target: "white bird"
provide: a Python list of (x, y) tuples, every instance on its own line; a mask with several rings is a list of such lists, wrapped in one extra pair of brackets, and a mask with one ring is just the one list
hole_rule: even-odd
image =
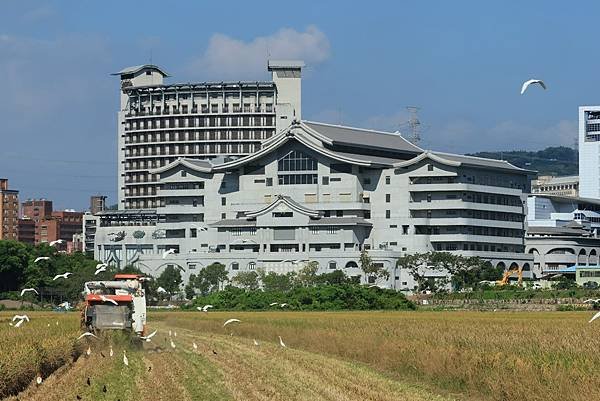
[(545, 84), (542, 80), (536, 79), (531, 79), (529, 80), (524, 82), (521, 89), (521, 95), (524, 94), (524, 93), (530, 85), (535, 84), (539, 84), (544, 90), (547, 89)]
[(66, 310), (68, 310), (72, 308), (69, 302), (67, 301), (64, 302), (58, 305), (59, 307), (63, 307)]
[(114, 356), (114, 352), (112, 346), (112, 344), (110, 347), (109, 356), (112, 357)]
[(34, 292), (39, 295), (39, 294), (37, 290), (33, 288), (26, 288), (22, 290), (20, 294), (21, 296), (22, 297), (25, 293), (30, 292)]
[(37, 385), (41, 385), (42, 381), (43, 381), (42, 377), (38, 375), (36, 379), (36, 381)]
[(278, 305), (278, 302), (273, 302), (269, 304), (269, 306), (273, 306)]
[(172, 335), (172, 330), (169, 330), (169, 337), (173, 336)]
[(23, 319), (21, 320), (20, 320), (13, 326), (17, 328), (18, 328), (22, 325), (25, 320)]
[(167, 291), (162, 287), (158, 287), (157, 290), (157, 292), (162, 293), (167, 293)]
[(58, 280), (56, 279), (62, 278), (67, 279), (69, 275), (73, 275), (72, 274), (71, 272), (64, 272), (66, 273), (56, 275), (54, 276), (53, 281)]
[(178, 337), (177, 336), (176, 330), (173, 334), (174, 334), (174, 337)]
[(129, 364), (128, 359), (126, 355), (126, 351), (124, 349), (123, 351), (123, 362), (127, 367)]
[(14, 315), (12, 319), (13, 322), (18, 319), (21, 320), (27, 320), (28, 323), (30, 320), (28, 316), (26, 315)]
[(589, 321), (588, 323), (590, 323), (599, 317), (600, 317), (600, 312), (597, 312)]
[(156, 335), (157, 331), (156, 329), (155, 331), (148, 335), (149, 336), (145, 336), (139, 337), (142, 339), (147, 341), (151, 341), (149, 340)]
[(37, 257), (34, 261), (34, 263), (36, 263), (42, 260), (49, 260), (50, 258), (51, 257), (44, 256), (42, 257)]
[(289, 305), (287, 303), (283, 303), (279, 305), (281, 306), (279, 307), (283, 308)]
[(163, 259), (167, 257), (169, 254), (173, 254), (176, 253), (176, 250), (172, 248), (171, 248), (167, 250), (162, 253), (162, 257)]
[(254, 344), (255, 346), (259, 346), (259, 344), (256, 339), (253, 339)]
[(90, 332), (86, 332), (82, 334), (76, 339), (79, 340), (84, 337), (88, 337), (90, 336), (95, 338), (99, 338), (97, 336)]
[(283, 347), (285, 348), (286, 346), (284, 342), (283, 341), (281, 336), (277, 336), (279, 337), (279, 342), (282, 348)]
[(48, 244), (51, 246), (53, 246), (57, 244), (61, 244), (65, 242), (65, 241), (61, 239), (57, 239), (59, 240), (52, 241)]
[(88, 346), (88, 349), (86, 351), (86, 355), (89, 356), (91, 355), (91, 347)]
[(96, 270), (94, 274), (95, 275), (97, 275), (102, 272), (105, 272), (108, 266), (106, 264), (102, 263), (96, 266)]
[(229, 319), (224, 323), (223, 327), (227, 326), (229, 324), (235, 322), (239, 322), (237, 323), (242, 322), (238, 319)]
[(176, 346), (172, 340), (170, 340), (170, 345), (174, 350), (176, 347)]
[(600, 298), (598, 299), (588, 299), (582, 302), (585, 303), (598, 303), (600, 302)]
[(115, 301), (115, 300), (108, 298), (105, 296), (101, 294), (100, 295), (100, 299), (104, 302), (108, 302), (113, 303), (113, 304), (118, 306), (118, 302)]
[(208, 305), (203, 306), (202, 309), (203, 312), (208, 312), (208, 309), (213, 308), (213, 305), (208, 304)]
[(195, 350), (199, 349), (198, 348), (197, 344), (194, 342), (193, 341), (193, 345), (192, 343), (194, 350)]

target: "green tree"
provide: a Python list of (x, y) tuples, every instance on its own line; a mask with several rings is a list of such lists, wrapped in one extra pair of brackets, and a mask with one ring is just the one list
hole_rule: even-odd
[(194, 283), (194, 287), (198, 289), (204, 295), (218, 291), (228, 279), (228, 273), (224, 264), (215, 262), (201, 270), (197, 276)]
[(390, 273), (382, 266), (373, 263), (372, 259), (366, 250), (362, 250), (359, 261), (361, 269), (365, 275), (366, 281), (369, 283), (379, 283), (382, 279), (387, 280), (389, 279)]
[(156, 280), (157, 285), (161, 287), (167, 291), (171, 295), (179, 292), (179, 288), (182, 282), (182, 279), (180, 271), (172, 265), (168, 265), (165, 269)]
[(294, 272), (290, 272), (286, 274), (278, 274), (274, 272), (270, 272), (266, 274), (262, 271), (261, 278), (262, 283), (264, 291), (278, 291), (285, 292), (289, 291), (294, 287), (294, 283), (296, 274)]
[(315, 285), (317, 282), (317, 272), (319, 267), (318, 262), (314, 261), (310, 261), (296, 273), (294, 285), (296, 286), (307, 287)]
[(0, 292), (7, 291), (17, 291), (26, 280), (25, 274), (25, 269), (29, 262), (31, 251), (31, 247), (17, 241), (8, 240), (0, 241)]
[(247, 290), (256, 290), (260, 287), (259, 276), (256, 271), (250, 271), (246, 272), (239, 272), (232, 280), (233, 283), (238, 286)]

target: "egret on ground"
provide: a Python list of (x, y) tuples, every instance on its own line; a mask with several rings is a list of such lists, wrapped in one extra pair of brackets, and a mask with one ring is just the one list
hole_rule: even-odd
[(277, 336), (279, 337), (279, 342), (282, 348), (283, 347), (285, 348), (286, 346), (284, 342), (283, 341), (281, 336)]
[(124, 350), (123, 350), (123, 361), (124, 365), (128, 366), (129, 364), (129, 363), (128, 359), (126, 355), (126, 351)]
[(155, 331), (148, 335), (149, 336), (143, 336), (139, 338), (143, 340), (144, 340), (148, 342), (152, 340), (150, 339), (155, 336), (157, 332), (157, 330), (155, 330)]

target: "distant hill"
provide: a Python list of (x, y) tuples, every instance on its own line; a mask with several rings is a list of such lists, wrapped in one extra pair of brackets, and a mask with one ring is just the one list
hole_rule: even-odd
[(537, 171), (539, 175), (556, 175), (560, 176), (569, 175), (578, 175), (578, 155), (577, 150), (567, 147), (561, 146), (559, 147), (549, 147), (543, 150), (537, 151), (517, 151), (495, 152), (481, 152), (470, 154), (472, 156), (506, 160), (515, 166), (531, 170)]

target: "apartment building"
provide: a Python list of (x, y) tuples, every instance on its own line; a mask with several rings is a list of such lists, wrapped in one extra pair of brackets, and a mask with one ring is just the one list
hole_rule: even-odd
[(270, 61), (267, 68), (272, 72), (272, 81), (254, 82), (227, 82), (166, 84), (164, 80), (170, 76), (162, 69), (154, 65), (144, 65), (126, 68), (113, 75), (120, 76), (120, 109), (118, 113), (118, 179), (119, 209), (139, 209), (160, 207), (159, 194), (162, 188), (159, 178), (152, 170), (169, 164), (181, 157), (199, 160), (232, 160), (258, 151), (262, 143), (290, 124), (292, 120), (301, 118), (300, 86), (302, 63), (293, 61)]
[[(183, 157), (149, 171), (161, 186), (156, 193), (157, 209), (106, 211), (96, 216), (94, 254), (96, 259), (119, 266), (133, 264), (154, 276), (170, 265), (179, 268), (185, 279), (210, 263), (219, 262), (226, 265), (231, 274), (261, 268), (268, 271), (285, 272), (301, 268), (308, 260), (317, 262), (321, 272), (343, 269), (348, 275), (360, 275), (359, 259), (361, 251), (368, 251), (373, 261), (391, 272), (389, 282), (377, 284), (390, 288), (411, 290), (415, 284), (409, 274), (396, 268), (396, 258), (409, 253), (438, 250), (479, 257), (503, 268), (519, 266), (530, 276), (534, 256), (525, 253), (525, 194), (530, 191), (531, 173), (503, 161), (421, 150), (397, 134), (305, 121), (294, 120), (292, 124), (262, 143), (261, 148), (246, 156), (233, 160), (205, 160)], [(176, 253), (163, 259), (162, 252), (175, 248)]]
[(19, 211), (18, 190), (10, 189), (9, 190), (8, 179), (4, 178), (0, 178), (0, 240), (17, 240), (18, 236), (18, 223)]

